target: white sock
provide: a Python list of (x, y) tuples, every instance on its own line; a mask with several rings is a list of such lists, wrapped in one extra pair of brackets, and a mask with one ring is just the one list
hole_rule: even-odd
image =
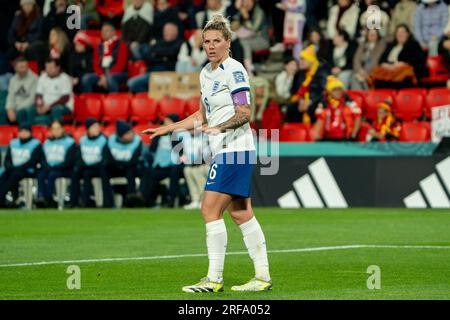
[(207, 277), (213, 282), (221, 282), (223, 273), (225, 255), (227, 244), (227, 233), (225, 224), (223, 218), (206, 224), (206, 239), (208, 252), (209, 262), (208, 274)]
[(262, 280), (267, 281), (271, 280), (270, 279), (268, 258), (267, 256), (266, 243), (265, 239), (264, 234), (258, 222), (254, 216), (253, 218), (240, 226), (244, 239), (245, 244), (248, 250), (250, 256), (253, 261), (255, 270), (255, 277)]

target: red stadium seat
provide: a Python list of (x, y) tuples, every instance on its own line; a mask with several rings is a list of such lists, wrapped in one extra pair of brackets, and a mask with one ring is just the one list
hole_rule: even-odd
[(423, 95), (420, 91), (400, 90), (395, 97), (395, 109), (394, 109), (396, 117), (405, 121), (410, 121), (418, 119), (422, 116), (423, 112), (424, 100), (425, 100)]
[(28, 60), (28, 64), (29, 68), (34, 74), (39, 75), (39, 67), (38, 62), (34, 60), (30, 60), (29, 62)]
[(75, 102), (74, 110), (75, 116), (75, 121), (78, 123), (84, 123), (86, 119), (92, 117), (100, 120), (102, 116), (102, 101), (100, 96), (81, 95), (75, 98)]
[(148, 124), (141, 124), (133, 127), (134, 132), (140, 136), (143, 143), (146, 144), (150, 144), (151, 142), (150, 136), (142, 134), (142, 130), (143, 131), (149, 128), (154, 128), (158, 127), (158, 125), (152, 124), (146, 125)]
[(425, 142), (429, 141), (429, 133), (427, 129), (424, 125), (419, 122), (407, 122), (403, 123), (400, 135), (400, 139), (399, 140), (403, 142)]
[(394, 102), (393, 96), (395, 91), (391, 90), (368, 90), (364, 98), (365, 107), (364, 114), (367, 119), (373, 120), (377, 118), (377, 107), (379, 103), (385, 101), (385, 100), (389, 100)]
[(172, 114), (178, 114), (181, 120), (182, 119), (184, 118), (184, 100), (174, 97), (170, 97), (166, 96), (161, 99), (158, 104), (159, 106), (159, 116), (160, 120), (163, 120), (167, 115)]
[(442, 59), (442, 56), (433, 56), (427, 58), (427, 65), (429, 73), (429, 76), (421, 79), (422, 84), (423, 83), (446, 83), (449, 78), (449, 73)]
[(431, 111), (433, 107), (440, 106), (450, 105), (450, 89), (444, 88), (437, 88), (433, 89), (430, 89), (430, 90), (426, 98), (426, 117), (431, 120), (432, 113)]
[(280, 131), (280, 142), (304, 142), (309, 141), (308, 136), (308, 130), (303, 124), (299, 123), (287, 123), (282, 126), (282, 127)]
[(273, 100), (271, 100), (266, 108), (263, 112), (261, 123), (263, 129), (267, 129), (268, 131), (268, 138), (270, 138), (272, 133), (271, 130), (278, 129), (280, 129), (282, 125), (283, 117), (279, 106), (277, 102)]
[(353, 90), (349, 90), (348, 89), (347, 94), (358, 106), (361, 110), (362, 111), (364, 111), (364, 95), (362, 91)]
[(356, 140), (359, 142), (367, 142), (367, 135), (371, 126), (368, 122), (362, 121), (357, 136)]
[(190, 98), (185, 101), (185, 112), (188, 116), (193, 114), (199, 110), (201, 101), (201, 97), (199, 96), (195, 96)]
[(142, 124), (152, 122), (157, 119), (157, 101), (149, 97), (146, 93), (145, 95), (137, 95), (132, 99), (131, 104), (131, 121)]
[(10, 141), (16, 137), (18, 132), (18, 128), (15, 126), (6, 125), (2, 125), (1, 127), (0, 125), (0, 145), (3, 146), (7, 146), (10, 142)]
[(109, 136), (115, 133), (116, 133), (116, 128), (115, 124), (109, 124), (109, 125), (104, 127), (102, 130), (103, 134), (106, 134), (104, 135)]
[(32, 128), (32, 136), (41, 141), (42, 142), (44, 142), (47, 138), (48, 137), (50, 132), (50, 128), (44, 125), (33, 125)]
[(131, 95), (127, 94), (108, 94), (103, 100), (103, 122), (114, 122), (117, 120), (122, 120), (127, 121), (129, 117), (130, 109), (130, 99)]
[(77, 128), (73, 125), (64, 125), (64, 129), (66, 133), (72, 135), (72, 137), (74, 133), (76, 129)]
[(73, 133), (73, 138), (75, 139), (76, 143), (79, 143), (80, 140), (83, 135), (85, 135), (87, 130), (86, 129), (85, 125), (81, 125), (81, 126), (76, 127)]

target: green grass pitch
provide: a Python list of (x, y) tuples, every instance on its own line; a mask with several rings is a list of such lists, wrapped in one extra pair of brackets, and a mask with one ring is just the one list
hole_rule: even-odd
[[(245, 250), (240, 230), (226, 217), (229, 241), (224, 273), (225, 292), (216, 294), (189, 294), (181, 292), (181, 287), (196, 282), (206, 273), (207, 263), (204, 225), (198, 211), (172, 210), (99, 210), (35, 211), (28, 212), (0, 211), (0, 299), (450, 299), (450, 212), (442, 210), (370, 209), (324, 210), (288, 210), (265, 208), (256, 208), (256, 214), (265, 232), (274, 287), (272, 292), (237, 294), (229, 290), (232, 285), (241, 284), (253, 276), (253, 266)], [(68, 265), (79, 265), (81, 272), (81, 290), (69, 290), (66, 285)], [(367, 267), (375, 264), (381, 269), (381, 290), (367, 289)], [(373, 247), (341, 247), (355, 245), (373, 245)], [(39, 265), (34, 262), (52, 262)]]

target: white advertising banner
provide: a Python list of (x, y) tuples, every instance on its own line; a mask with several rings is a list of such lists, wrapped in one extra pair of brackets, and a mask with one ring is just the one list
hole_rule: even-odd
[(432, 141), (435, 143), (439, 143), (443, 137), (450, 137), (450, 105), (445, 106), (432, 107), (432, 124), (431, 122), (432, 130)]

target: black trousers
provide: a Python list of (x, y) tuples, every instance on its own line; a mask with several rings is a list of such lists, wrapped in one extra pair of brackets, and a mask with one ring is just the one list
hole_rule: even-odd
[(14, 169), (16, 168), (4, 171), (0, 178), (0, 206), (5, 207), (5, 200), (6, 194), (10, 191), (16, 194), (18, 193), (18, 185), (21, 180), (28, 177), (32, 177), (34, 176), (25, 171), (27, 170), (19, 169)]
[(144, 175), (142, 178), (141, 186), (140, 190), (145, 199), (145, 206), (154, 206), (157, 196), (156, 191), (160, 181), (166, 178), (170, 177), (169, 195), (168, 193), (169, 201), (169, 206), (173, 205), (173, 203), (178, 193), (179, 189), (179, 181), (183, 176), (183, 171), (184, 165), (180, 164), (162, 168), (158, 167), (152, 168), (144, 173)]
[(138, 175), (138, 171), (136, 166), (128, 166), (118, 165), (114, 163), (113, 163), (108, 166), (107, 166), (106, 170), (109, 178), (116, 177), (125, 177), (127, 181), (127, 188), (126, 195), (136, 194), (136, 184), (135, 180)]
[(80, 181), (83, 180), (82, 201), (83, 205), (88, 205), (90, 201), (90, 197), (93, 193), (92, 178), (99, 178), (101, 179), (103, 195), (103, 207), (108, 208), (113, 207), (113, 194), (112, 189), (110, 183), (108, 174), (104, 165), (95, 165), (93, 166), (77, 166), (74, 170), (73, 174), (71, 178), (71, 205), (75, 207), (79, 205), (80, 191)]

